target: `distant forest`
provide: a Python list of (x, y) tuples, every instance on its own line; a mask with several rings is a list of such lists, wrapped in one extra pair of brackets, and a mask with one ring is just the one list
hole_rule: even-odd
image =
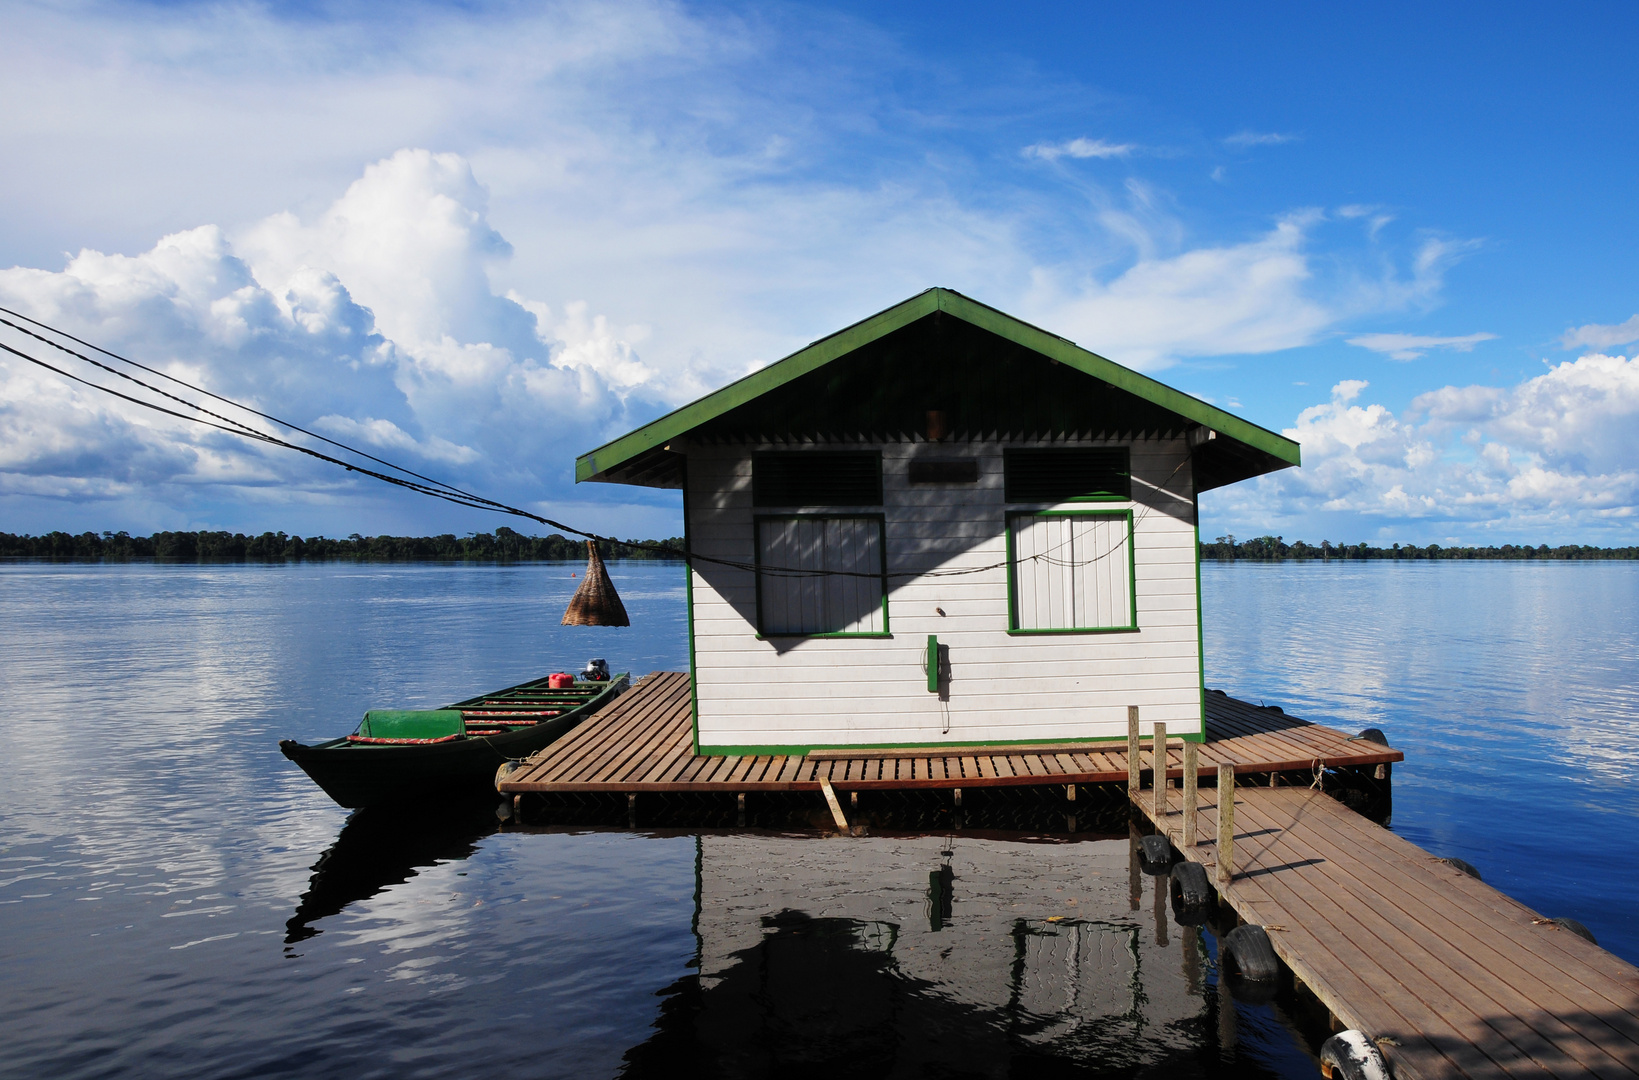
[[(37, 536), (0, 533), (0, 557), (108, 559), (153, 558), (186, 561), (234, 560), (266, 562), (351, 559), (377, 561), (574, 561), (586, 559), (585, 541), (552, 534), (537, 538), (501, 526), (492, 533), (414, 537), (386, 536), (308, 537), (269, 532), (253, 536), (223, 531), (161, 532), (148, 536), (132, 536), (125, 532), (72, 534), (59, 531)], [(1264, 536), (1240, 542), (1232, 535), (1201, 543), (1201, 558), (1227, 561), (1338, 560), (1639, 560), (1639, 547), (1599, 548), (1585, 545), (1457, 547), (1399, 545), (1376, 547), (1366, 544), (1286, 542), (1280, 536)], [(683, 557), (682, 537), (660, 540), (630, 540), (600, 546), (606, 559), (662, 559)]]
[[(504, 526), (492, 532), (458, 537), (450, 533), (429, 537), (363, 536), (355, 533), (344, 539), (298, 536), (269, 532), (254, 536), (223, 531), (161, 532), (148, 536), (132, 536), (125, 532), (81, 533), (54, 532), (38, 536), (0, 533), (0, 557), (129, 559), (154, 558), (182, 561), (233, 560), (271, 562), (310, 560), (431, 561), (450, 560), (509, 561), (575, 561), (587, 558), (586, 541), (553, 534), (542, 537), (524, 535)], [(657, 541), (632, 540), (599, 546), (605, 559), (650, 559), (681, 558), (683, 545), (681, 537)], [(657, 545), (667, 549), (669, 554), (636, 545)]]
[(1609, 560), (1639, 559), (1639, 547), (1600, 548), (1584, 545), (1536, 546), (1510, 544), (1482, 547), (1445, 547), (1435, 544), (1424, 546), (1394, 544), (1390, 547), (1377, 547), (1366, 544), (1337, 544), (1323, 540), (1317, 547), (1301, 540), (1288, 544), (1280, 536), (1264, 536), (1240, 542), (1230, 535), (1200, 545), (1202, 559), (1263, 561), (1306, 560)]

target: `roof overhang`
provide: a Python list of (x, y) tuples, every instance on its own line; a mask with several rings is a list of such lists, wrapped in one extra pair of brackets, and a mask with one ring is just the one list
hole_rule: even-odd
[(923, 319), (942, 313), (1088, 376), (1176, 416), (1195, 447), (1198, 461), (1197, 490), (1204, 490), (1301, 463), (1300, 446), (1296, 442), (1082, 348), (1071, 342), (948, 289), (935, 287), (812, 344), (576, 459), (576, 481), (600, 481), (659, 487), (680, 487), (680, 456), (667, 445), (735, 410)]

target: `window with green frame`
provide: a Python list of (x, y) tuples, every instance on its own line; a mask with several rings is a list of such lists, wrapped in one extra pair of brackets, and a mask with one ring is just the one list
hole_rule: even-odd
[(883, 515), (838, 515), (794, 514), (755, 517), (758, 633), (763, 636), (885, 636), (888, 632), (884, 554), (885, 526)]
[(1025, 511), (1008, 515), (1007, 526), (1011, 631), (1024, 633), (1055, 633), (1133, 630), (1137, 629), (1132, 511), (1128, 510)]

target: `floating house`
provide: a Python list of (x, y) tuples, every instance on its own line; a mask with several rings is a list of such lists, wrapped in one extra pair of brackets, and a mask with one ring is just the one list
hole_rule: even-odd
[(1079, 743), (1125, 736), (1128, 707), (1186, 737), (1204, 737), (1197, 501), (1201, 492), (1300, 463), (1298, 444), (951, 290), (931, 289), (809, 346), (577, 459), (577, 478), (683, 491), (695, 750), (702, 754), (797, 754), (826, 749)]

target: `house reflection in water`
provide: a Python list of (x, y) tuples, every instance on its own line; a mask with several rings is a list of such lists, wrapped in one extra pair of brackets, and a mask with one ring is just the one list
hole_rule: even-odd
[(1130, 1075), (1157, 1070), (1169, 1075), (1314, 1075), (1315, 1064), (1267, 1007), (1235, 1006), (1218, 995), (1209, 937), (1199, 928), (1171, 924), (1162, 878), (1134, 877), (1126, 841), (1031, 844), (946, 836), (817, 840), (740, 834), (698, 837), (697, 972), (668, 988), (652, 1037), (626, 1053), (627, 1077), (981, 1076)]

